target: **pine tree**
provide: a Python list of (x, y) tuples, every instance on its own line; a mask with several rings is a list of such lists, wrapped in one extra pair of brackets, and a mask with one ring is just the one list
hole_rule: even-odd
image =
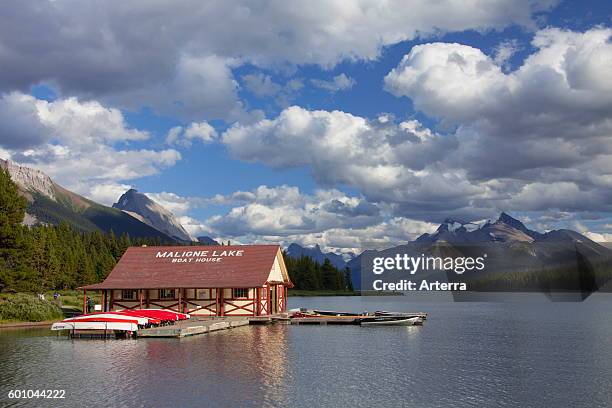
[(0, 290), (14, 289), (20, 280), (27, 280), (32, 271), (28, 266), (22, 262), (20, 251), (24, 249), (25, 240), (22, 222), (24, 218), (26, 205), (26, 200), (20, 196), (17, 185), (13, 183), (8, 172), (4, 169), (0, 169)]
[(322, 267), (321, 265), (322, 284), (322, 288), (329, 290), (333, 290), (337, 289), (336, 274), (337, 270), (333, 266), (328, 258), (325, 258)]
[(345, 272), (344, 270), (345, 276), (345, 280), (346, 290), (351, 292), (355, 290), (354, 289), (352, 281), (352, 277), (350, 269), (347, 267), (345, 267)]

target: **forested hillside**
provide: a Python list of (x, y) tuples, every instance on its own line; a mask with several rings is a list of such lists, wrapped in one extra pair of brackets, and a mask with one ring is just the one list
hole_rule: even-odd
[(291, 257), (284, 253), (284, 259), (291, 279), (294, 284), (294, 289), (301, 290), (316, 290), (353, 291), (349, 268), (341, 270), (332, 265), (329, 259), (325, 259), (322, 265), (306, 255), (296, 259)]

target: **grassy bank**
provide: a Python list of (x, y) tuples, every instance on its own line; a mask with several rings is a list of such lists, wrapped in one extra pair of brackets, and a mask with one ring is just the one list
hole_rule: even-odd
[(0, 294), (0, 323), (29, 322), (36, 322), (63, 319), (63, 313), (59, 305), (52, 301), (39, 299), (35, 294), (16, 293), (18, 294)]
[[(31, 322), (35, 322), (55, 320), (60, 320), (64, 318), (66, 313), (73, 312), (82, 313), (83, 305), (83, 295), (81, 291), (70, 290), (66, 291), (59, 291), (60, 296), (57, 301), (53, 299), (54, 292), (45, 292), (45, 300), (40, 300), (36, 294), (24, 293), (9, 294), (5, 293), (0, 294), (0, 324), (8, 323)], [(101, 294), (93, 293), (88, 293), (89, 297), (93, 298), (95, 304), (101, 304)]]
[[(66, 307), (82, 311), (83, 307), (83, 292), (75, 290), (68, 290), (66, 291), (59, 291), (58, 293), (60, 294), (59, 301), (62, 307)], [(101, 304), (101, 294), (97, 292), (89, 291), (87, 296), (93, 299), (95, 304)], [(54, 292), (46, 292), (45, 295), (47, 299), (53, 299)]]

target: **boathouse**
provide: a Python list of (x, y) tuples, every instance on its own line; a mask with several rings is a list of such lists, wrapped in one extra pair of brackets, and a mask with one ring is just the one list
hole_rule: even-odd
[(254, 316), (275, 314), (286, 310), (287, 289), (293, 286), (289, 278), (280, 247), (276, 245), (235, 245), (231, 246), (182, 246), (160, 247), (130, 247), (103, 282), (82, 287), (85, 302), (87, 291), (102, 291), (102, 311), (112, 311), (147, 308), (168, 309), (179, 312), (205, 316)]

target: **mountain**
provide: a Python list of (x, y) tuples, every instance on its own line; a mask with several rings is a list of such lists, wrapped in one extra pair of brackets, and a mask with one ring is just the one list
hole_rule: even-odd
[(169, 236), (117, 209), (107, 207), (85, 198), (64, 188), (56, 183), (42, 171), (19, 165), (7, 160), (0, 159), (0, 167), (8, 171), (12, 179), (17, 185), (21, 194), (27, 201), (26, 215), (23, 222), (28, 225), (50, 224), (56, 225), (62, 222), (66, 222), (76, 229), (84, 232), (99, 231), (110, 232), (111, 230), (118, 235), (126, 233), (133, 237), (154, 237), (166, 242), (174, 241)]
[(601, 246), (580, 233), (566, 229), (553, 230), (546, 233), (542, 233), (528, 229), (522, 222), (503, 212), (495, 222), (488, 221), (482, 224), (472, 223), (465, 223), (451, 219), (445, 220), (433, 234), (424, 234), (417, 238), (415, 242), (424, 243), (444, 242), (451, 243), (489, 243), (493, 242), (504, 243), (540, 243), (579, 242), (597, 248)]
[(129, 189), (119, 198), (118, 202), (113, 204), (113, 208), (121, 210), (146, 224), (179, 241), (197, 241), (183, 227), (171, 212), (148, 197), (144, 194), (139, 192), (135, 189)]
[(210, 237), (206, 236), (201, 236), (197, 237), (197, 239), (198, 242), (204, 245), (220, 245), (218, 241), (215, 240)]
[(412, 242), (380, 251), (367, 250), (346, 265), (351, 269), (354, 287), (359, 288), (361, 284), (361, 260), (373, 256), (387, 256), (395, 253), (432, 254), (447, 256), (464, 256), (472, 251), (489, 253), (488, 265), (501, 272), (513, 272), (547, 270), (575, 265), (577, 257), (601, 260), (610, 259), (612, 251), (577, 232), (565, 229), (554, 230), (544, 233), (528, 229), (522, 222), (505, 213), (501, 213), (497, 220), (481, 223), (465, 222), (449, 218), (442, 223), (434, 233), (422, 235)]
[(319, 245), (318, 244), (313, 247), (304, 247), (296, 243), (291, 243), (286, 250), (287, 255), (295, 259), (306, 256), (311, 258), (320, 264), (322, 264), (328, 258), (332, 265), (339, 269), (344, 269), (346, 266), (346, 262), (343, 256), (332, 252), (323, 253)]
[(452, 219), (446, 219), (433, 234), (424, 234), (417, 238), (416, 242), (422, 243), (445, 242), (453, 243), (511, 242), (533, 242), (537, 239), (541, 238), (541, 234), (526, 228), (523, 223), (503, 212), (495, 222), (488, 221), (484, 223), (474, 223), (470, 222), (466, 223)]

